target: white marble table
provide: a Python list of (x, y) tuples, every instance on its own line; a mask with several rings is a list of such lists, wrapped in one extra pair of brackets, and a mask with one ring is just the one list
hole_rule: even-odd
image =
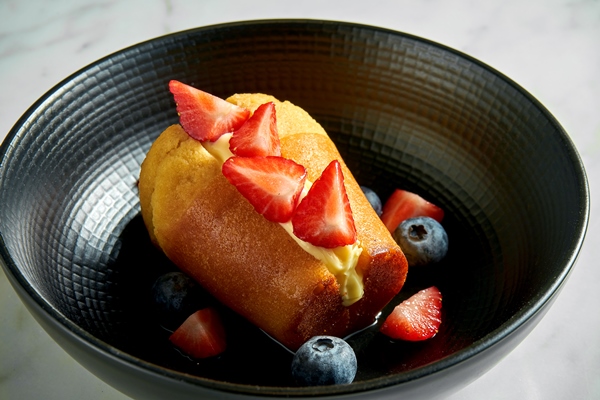
[[(0, 0), (0, 141), (32, 103), (62, 79), (99, 58), (133, 44), (165, 34), (199, 26), (240, 20), (274, 18), (311, 18), (351, 21), (386, 27), (431, 39), (470, 54), (506, 74), (533, 94), (557, 117), (574, 141), (586, 166), (592, 193), (592, 215), (586, 242), (577, 266), (552, 309), (528, 338), (496, 367), (450, 399), (600, 399), (600, 269), (596, 262), (600, 256), (600, 219), (594, 196), (600, 183), (600, 0), (511, 0), (473, 1), (343, 0), (339, 1), (307, 0), (293, 2), (261, 0), (246, 1), (224, 0), (195, 1), (175, 0), (74, 0), (56, 1)], [(28, 313), (0, 270), (0, 399), (122, 399), (126, 397), (99, 380), (80, 366), (52, 341)]]

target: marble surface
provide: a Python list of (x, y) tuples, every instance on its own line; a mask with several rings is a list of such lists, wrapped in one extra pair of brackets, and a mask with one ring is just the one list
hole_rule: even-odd
[[(600, 253), (600, 217), (595, 199), (600, 179), (600, 0), (501, 0), (485, 1), (463, 0), (446, 1), (372, 0), (367, 2), (352, 0), (335, 1), (307, 0), (295, 2), (261, 0), (247, 1), (224, 0), (208, 1), (164, 0), (66, 0), (58, 1), (0, 0), (0, 141), (32, 103), (65, 77), (99, 58), (126, 47), (164, 34), (204, 25), (242, 20), (270, 18), (312, 18), (350, 21), (380, 26), (410, 33), (439, 42), (474, 56), (510, 77), (536, 97), (553, 113), (573, 139), (586, 166), (592, 194), (592, 213), (586, 242), (576, 267), (563, 291), (544, 319), (523, 343), (492, 370), (449, 399), (600, 399), (600, 289), (600, 269), (597, 264)], [(87, 372), (49, 338), (21, 303), (0, 269), (0, 399), (122, 399), (126, 397)]]

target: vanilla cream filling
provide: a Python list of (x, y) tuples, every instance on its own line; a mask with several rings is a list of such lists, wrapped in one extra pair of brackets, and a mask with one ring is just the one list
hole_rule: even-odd
[[(293, 229), (291, 221), (280, 224), (293, 239), (307, 252), (325, 264), (330, 273), (334, 275), (340, 287), (340, 293), (344, 305), (349, 306), (362, 298), (364, 291), (362, 276), (356, 269), (359, 257), (362, 251), (358, 241), (353, 244), (330, 249), (313, 245), (300, 239), (293, 233)], [(228, 133), (221, 136), (214, 142), (206, 141), (201, 143), (204, 147), (221, 165), (229, 158), (234, 156), (229, 147), (229, 141), (233, 133)], [(303, 198), (307, 193), (313, 182), (306, 180), (305, 185), (301, 197)]]

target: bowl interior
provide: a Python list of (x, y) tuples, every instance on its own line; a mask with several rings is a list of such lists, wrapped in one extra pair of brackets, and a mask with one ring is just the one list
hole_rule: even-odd
[[(313, 21), (263, 21), (197, 29), (149, 41), (110, 56), (73, 75), (42, 98), (17, 124), (2, 147), (0, 214), (1, 252), (8, 269), (37, 301), (48, 305), (49, 314), (63, 316), (99, 340), (94, 345), (111, 346), (171, 373), (186, 372), (223, 389), (235, 383), (237, 390), (277, 390), (281, 393), (302, 394), (305, 388), (294, 388), (288, 370), (292, 355), (235, 315), (227, 314), (230, 349), (220, 358), (195, 364), (172, 349), (153, 312), (149, 292), (155, 277), (175, 267), (151, 246), (140, 217), (136, 183), (145, 152), (163, 129), (179, 120), (166, 83), (174, 78), (222, 97), (238, 92), (264, 92), (305, 108), (329, 132), (359, 183), (375, 189), (384, 199), (397, 187), (414, 191), (445, 209), (450, 248), (447, 258), (435, 267), (410, 270), (405, 288), (388, 309), (421, 288), (437, 284), (444, 296), (444, 321), (438, 336), (424, 343), (394, 343), (379, 334), (375, 327), (349, 339), (358, 354), (359, 370), (355, 381), (344, 392), (402, 382), (414, 371), (423, 371), (442, 361), (458, 362), (478, 343), (493, 341), (533, 313), (556, 291), (569, 271), (582, 240), (586, 217), (587, 186), (579, 157), (561, 127), (541, 105), (510, 80), (477, 61), (452, 50), (409, 35), (358, 25)], [(258, 360), (267, 360), (264, 369), (254, 368)]]

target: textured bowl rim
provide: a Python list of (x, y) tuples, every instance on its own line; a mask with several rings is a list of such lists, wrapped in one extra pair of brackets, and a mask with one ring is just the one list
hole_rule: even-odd
[[(405, 37), (456, 55), (488, 71), (526, 97), (548, 120), (560, 135), (570, 156), (581, 175), (579, 220), (578, 225), (579, 236), (574, 239), (569, 250), (569, 256), (560, 275), (556, 276), (552, 284), (532, 302), (518, 311), (501, 326), (467, 347), (439, 360), (415, 369), (390, 376), (361, 381), (348, 386), (309, 387), (276, 387), (226, 383), (171, 370), (123, 352), (85, 331), (44, 300), (19, 271), (11, 256), (0, 231), (0, 260), (10, 281), (19, 285), (23, 290), (45, 313), (44, 317), (58, 322), (73, 336), (98, 352), (134, 367), (157, 375), (226, 393), (237, 394), (296, 397), (320, 395), (326, 396), (362, 393), (391, 387), (439, 373), (465, 361), (504, 340), (549, 304), (562, 287), (573, 269), (583, 244), (589, 223), (590, 205), (590, 190), (583, 162), (570, 137), (553, 115), (533, 96), (518, 84), (497, 70), (475, 58), (455, 49), (428, 39), (395, 30), (360, 23), (313, 19), (257, 19), (214, 24), (183, 30), (156, 37), (124, 48), (99, 59), (76, 71), (55, 85), (37, 100), (17, 121), (0, 146), (0, 173), (4, 170), (12, 149), (18, 144), (19, 136), (25, 133), (29, 124), (35, 120), (35, 114), (42, 108), (49, 98), (59, 95), (70, 84), (84, 76), (86, 71), (103, 64), (117, 56), (121, 56), (162, 40), (204, 31), (246, 26), (319, 24), (325, 26), (343, 26)], [(3, 178), (0, 174), (0, 190), (2, 190)]]

